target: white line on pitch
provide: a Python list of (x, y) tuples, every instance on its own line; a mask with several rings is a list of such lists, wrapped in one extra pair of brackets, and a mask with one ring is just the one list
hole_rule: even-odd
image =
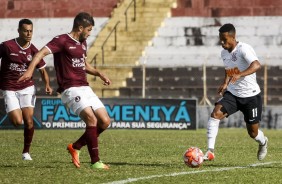
[(279, 162), (267, 162), (263, 163), (259, 163), (253, 164), (246, 166), (228, 167), (224, 168), (220, 168), (212, 170), (200, 170), (198, 171), (182, 172), (168, 174), (158, 175), (153, 175), (145, 177), (133, 178), (129, 178), (125, 180), (114, 181), (104, 184), (124, 184), (141, 180), (143, 180), (155, 178), (167, 177), (183, 175), (194, 174), (198, 173), (211, 172), (218, 172), (230, 170), (239, 169), (243, 169), (247, 168), (260, 166), (265, 165), (270, 165)]

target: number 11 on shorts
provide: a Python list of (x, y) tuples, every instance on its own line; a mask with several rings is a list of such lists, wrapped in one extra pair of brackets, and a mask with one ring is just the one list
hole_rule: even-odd
[(253, 109), (252, 110), (253, 117), (257, 117), (257, 108), (255, 108)]

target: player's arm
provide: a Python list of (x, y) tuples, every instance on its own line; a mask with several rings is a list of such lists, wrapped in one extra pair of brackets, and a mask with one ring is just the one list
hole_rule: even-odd
[(224, 91), (225, 91), (229, 83), (230, 79), (230, 77), (228, 75), (226, 69), (225, 71), (225, 77), (223, 82), (218, 89), (218, 91), (217, 91), (219, 95), (221, 95), (222, 96)]
[(252, 74), (259, 70), (261, 67), (260, 63), (258, 63), (260, 62), (256, 60), (254, 61), (253, 61), (247, 69), (237, 74), (234, 74), (230, 80), (230, 83), (233, 84), (239, 79), (239, 78), (244, 77), (248, 75)]
[(18, 82), (19, 82), (31, 79), (33, 73), (35, 69), (37, 64), (41, 61), (42, 58), (51, 53), (50, 52), (46, 47), (43, 47), (40, 51), (36, 53), (31, 62), (28, 68), (18, 80)]
[(85, 65), (86, 73), (89, 74), (100, 77), (103, 82), (105, 82), (102, 84), (106, 85), (110, 85), (111, 83), (110, 79), (102, 73), (96, 69), (87, 62), (85, 62)]
[(48, 73), (45, 68), (41, 68), (40, 70), (39, 68), (39, 71), (41, 75), (41, 77), (45, 84), (45, 90), (46, 94), (47, 94), (51, 95), (53, 91), (53, 90), (50, 86), (50, 81)]

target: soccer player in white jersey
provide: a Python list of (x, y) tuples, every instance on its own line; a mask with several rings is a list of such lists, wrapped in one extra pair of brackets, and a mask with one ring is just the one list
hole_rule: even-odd
[[(16, 126), (20, 125), (24, 122), (24, 147), (22, 153), (22, 160), (32, 160), (30, 153), (30, 148), (33, 137), (34, 131), (33, 115), (36, 97), (35, 96), (35, 91), (34, 82), (31, 78), (27, 80), (23, 81), (19, 83), (17, 81), (20, 77), (27, 69), (31, 61), (33, 56), (39, 51), (31, 42), (32, 37), (33, 33), (33, 25), (31, 20), (27, 19), (20, 19), (18, 29), (19, 37), (6, 41), (0, 44), (0, 57), (1, 61), (0, 82), (0, 88), (3, 92), (6, 110), (10, 121)], [(46, 88), (45, 89), (46, 93), (50, 94), (52, 93), (52, 89), (49, 84), (49, 77), (45, 69), (46, 63), (42, 60), (40, 60), (36, 67), (40, 72), (42, 78), (45, 83)]]
[(259, 123), (261, 119), (262, 107), (262, 101), (260, 93), (261, 91), (256, 80), (256, 71), (260, 69), (261, 66), (254, 50), (250, 45), (236, 40), (236, 32), (235, 27), (231, 24), (224, 24), (219, 30), (219, 34), (220, 42), (223, 48), (221, 55), (225, 68), (225, 78), (223, 83), (218, 89), (218, 93), (223, 97), (215, 103), (215, 106), (208, 121), (207, 128), (207, 139), (208, 149), (204, 156), (204, 160), (213, 160), (215, 157), (214, 151), (215, 147), (216, 137), (218, 133), (220, 119), (221, 120), (240, 110), (243, 114), (249, 136), (255, 140), (259, 145), (257, 156), (257, 160), (263, 160), (267, 153), (267, 147), (268, 139), (264, 135), (264, 134), (259, 128)]
[(90, 167), (93, 169), (109, 169), (109, 166), (101, 162), (99, 157), (98, 140), (98, 136), (110, 125), (110, 119), (104, 105), (90, 87), (87, 81), (87, 74), (99, 76), (104, 83), (104, 85), (111, 85), (111, 80), (92, 66), (86, 61), (87, 49), (86, 39), (90, 34), (94, 25), (94, 18), (87, 13), (81, 12), (74, 18), (73, 27), (70, 33), (59, 35), (55, 37), (44, 47), (36, 54), (28, 69), (18, 81), (28, 80), (31, 76), (37, 63), (45, 56), (52, 53), (54, 57), (54, 64), (59, 88), (57, 90), (61, 95), (62, 102), (78, 115), (86, 124), (86, 129), (83, 135), (76, 141), (68, 145), (67, 149), (71, 155), (73, 164), (78, 168), (80, 167), (79, 154), (80, 149), (87, 144), (88, 151), (91, 159)]

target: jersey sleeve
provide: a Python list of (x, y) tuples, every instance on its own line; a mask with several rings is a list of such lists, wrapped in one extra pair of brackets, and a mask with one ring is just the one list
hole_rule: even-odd
[(258, 60), (258, 58), (253, 48), (249, 45), (245, 45), (243, 46), (241, 51), (244, 59), (245, 59), (250, 65), (253, 61)]
[(59, 36), (54, 37), (45, 47), (53, 54), (61, 51), (62, 51), (62, 50), (64, 47), (64, 41), (66, 41), (62, 38), (63, 36), (61, 35)]

